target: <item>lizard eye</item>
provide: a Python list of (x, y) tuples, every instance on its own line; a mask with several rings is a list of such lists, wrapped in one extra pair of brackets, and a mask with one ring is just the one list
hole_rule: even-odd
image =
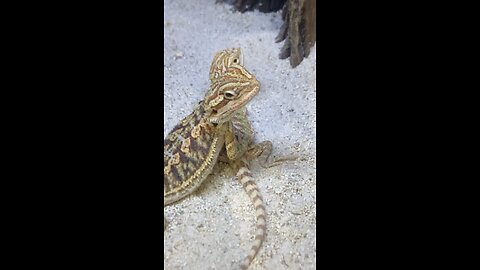
[(233, 63), (238, 64), (238, 62), (239, 62), (237, 58), (235, 58), (234, 60), (233, 58)]
[(236, 97), (237, 94), (235, 92), (231, 91), (227, 91), (224, 93), (224, 97), (229, 100), (231, 100)]

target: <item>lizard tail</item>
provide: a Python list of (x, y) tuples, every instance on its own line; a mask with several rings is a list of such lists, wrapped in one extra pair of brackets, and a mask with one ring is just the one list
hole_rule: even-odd
[(256, 214), (256, 218), (257, 222), (255, 236), (254, 244), (252, 246), (248, 255), (244, 260), (241, 265), (241, 270), (246, 270), (255, 257), (261, 246), (265, 238), (266, 228), (266, 212), (265, 205), (259, 190), (251, 174), (250, 170), (246, 167), (242, 167), (238, 172), (236, 177), (240, 182), (247, 193), (255, 208)]

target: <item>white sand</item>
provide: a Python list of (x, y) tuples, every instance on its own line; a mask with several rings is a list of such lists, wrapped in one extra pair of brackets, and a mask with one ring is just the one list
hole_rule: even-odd
[[(279, 60), (278, 55), (283, 43), (273, 43), (282, 23), (280, 12), (265, 14), (257, 11), (244, 13), (232, 13), (230, 4), (215, 4), (215, 0), (165, 0), (164, 43), (165, 80), (164, 89), (164, 132), (165, 136), (180, 120), (191, 112), (194, 107), (203, 97), (209, 85), (208, 73), (213, 56), (219, 50), (234, 47), (241, 47), (244, 55), (244, 64), (262, 83), (261, 92), (247, 107), (257, 135), (256, 141), (269, 140), (274, 144), (274, 156), (294, 154), (301, 156), (301, 160), (285, 163), (277, 167), (264, 169), (257, 164), (252, 165), (252, 171), (267, 205), (267, 238), (250, 269), (314, 269), (316, 258), (316, 169), (315, 161), (316, 151), (316, 116), (315, 112), (316, 90), (316, 46), (312, 48), (311, 54), (295, 69), (291, 68), (288, 60)], [(176, 204), (165, 208), (165, 215), (170, 224), (164, 234), (164, 257), (165, 269), (235, 269), (244, 258), (253, 242), (255, 225), (254, 210), (246, 194), (239, 183), (233, 180), (235, 172), (226, 165), (217, 166), (198, 192)]]

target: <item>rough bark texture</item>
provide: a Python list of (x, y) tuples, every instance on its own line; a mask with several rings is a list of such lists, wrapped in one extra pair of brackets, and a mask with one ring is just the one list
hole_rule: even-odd
[(242, 12), (250, 11), (256, 8), (263, 12), (272, 12), (280, 10), (283, 5), (282, 17), (284, 22), (275, 41), (278, 42), (285, 41), (284, 45), (279, 55), (280, 60), (290, 57), (290, 63), (293, 68), (299, 65), (304, 58), (308, 57), (311, 47), (316, 43), (316, 0), (217, 0), (217, 2), (226, 2), (233, 5), (235, 10)]
[(293, 68), (299, 65), (303, 59), (309, 55), (311, 46), (313, 46), (316, 40), (316, 0), (289, 0), (282, 11), (282, 15), (284, 22), (276, 39), (276, 43), (285, 40), (284, 46), (281, 50), (279, 57), (283, 59), (290, 57), (290, 63)]

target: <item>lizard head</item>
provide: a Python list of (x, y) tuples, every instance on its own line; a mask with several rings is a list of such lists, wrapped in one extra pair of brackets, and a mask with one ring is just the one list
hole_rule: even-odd
[(204, 107), (210, 122), (216, 124), (220, 124), (229, 121), (235, 112), (244, 107), (254, 96), (258, 94), (260, 88), (260, 84), (253, 74), (252, 74), (242, 66), (238, 64), (232, 63), (225, 71), (225, 73), (217, 78), (212, 82), (211, 87), (204, 100)]
[(225, 74), (227, 70), (231, 65), (235, 64), (243, 66), (243, 56), (240, 48), (234, 48), (230, 49), (226, 49), (216, 53), (212, 62), (210, 72), (210, 79), (212, 83), (217, 79)]

